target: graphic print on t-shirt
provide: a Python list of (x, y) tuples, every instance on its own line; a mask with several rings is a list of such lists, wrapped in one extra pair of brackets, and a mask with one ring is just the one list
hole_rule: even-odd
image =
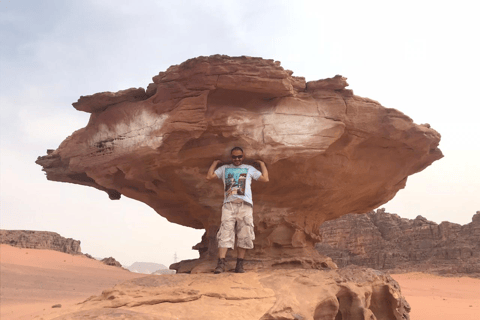
[(232, 195), (241, 195), (241, 196), (245, 195), (245, 191), (248, 168), (225, 168), (225, 197), (227, 198)]

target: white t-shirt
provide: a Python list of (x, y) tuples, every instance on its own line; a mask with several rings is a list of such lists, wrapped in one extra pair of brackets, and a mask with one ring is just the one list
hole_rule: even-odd
[(231, 164), (229, 165), (223, 165), (214, 171), (218, 178), (223, 180), (224, 184), (224, 203), (233, 201), (239, 199), (249, 203), (253, 206), (251, 187), (251, 182), (252, 178), (256, 180), (263, 174), (252, 166), (244, 164), (237, 166)]

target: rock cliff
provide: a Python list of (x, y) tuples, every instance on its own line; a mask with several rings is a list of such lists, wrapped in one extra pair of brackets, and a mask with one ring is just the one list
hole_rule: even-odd
[(69, 238), (65, 238), (54, 232), (40, 231), (14, 230), (0, 230), (0, 243), (22, 248), (41, 249), (53, 250), (71, 254), (82, 254), (81, 252), (80, 241)]
[(418, 125), (398, 110), (383, 107), (376, 101), (354, 95), (343, 77), (306, 82), (304, 78), (292, 76), (292, 71), (283, 69), (278, 61), (247, 57), (232, 57), (216, 55), (191, 59), (157, 74), (147, 88), (133, 88), (115, 93), (105, 92), (81, 97), (73, 106), (78, 110), (91, 113), (89, 123), (64, 140), (59, 147), (38, 158), (37, 163), (42, 166), (49, 180), (73, 183), (93, 187), (106, 192), (111, 199), (119, 199), (122, 195), (144, 202), (171, 222), (198, 229), (206, 229), (201, 241), (194, 248), (200, 252), (200, 260), (182, 262), (173, 266), (178, 272), (210, 272), (212, 260), (216, 257), (216, 235), (220, 222), (220, 207), (223, 196), (221, 184), (204, 180), (212, 160), (219, 159), (229, 163), (230, 149), (237, 145), (245, 149), (247, 159), (264, 159), (270, 172), (270, 183), (253, 183), (256, 248), (250, 252), (248, 268), (299, 266), (306, 268), (336, 267), (328, 258), (320, 256), (313, 246), (319, 239), (319, 226), (324, 222), (352, 212), (361, 213), (368, 212), (392, 199), (399, 190), (405, 187), (408, 176), (421, 171), (443, 156), (438, 147), (441, 135), (427, 125)]
[(319, 252), (328, 256), (340, 267), (351, 265), (356, 265), (399, 272), (419, 271), (437, 273), (445, 275), (463, 273), (479, 277), (480, 273), (480, 210), (473, 217), (471, 223), (462, 226), (458, 224), (447, 222), (437, 224), (420, 216), (412, 220), (401, 218), (397, 215), (388, 213), (382, 208), (377, 211), (359, 215), (353, 214), (348, 214), (337, 219), (325, 222), (320, 228), (321, 242), (317, 243), (316, 247)]

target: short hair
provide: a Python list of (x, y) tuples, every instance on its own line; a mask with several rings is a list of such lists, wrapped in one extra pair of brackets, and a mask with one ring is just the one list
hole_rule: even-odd
[(236, 150), (238, 150), (242, 152), (242, 155), (244, 153), (243, 149), (240, 147), (237, 146), (231, 149), (231, 153)]

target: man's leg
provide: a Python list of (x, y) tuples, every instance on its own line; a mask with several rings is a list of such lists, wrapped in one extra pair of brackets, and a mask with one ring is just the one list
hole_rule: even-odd
[(219, 259), (223, 259), (227, 256), (226, 255), (228, 248), (224, 248), (220, 247), (222, 248), (218, 248), (218, 257)]
[(237, 225), (237, 264), (235, 270), (236, 273), (245, 273), (243, 266), (244, 258), (247, 250), (253, 248), (253, 240), (255, 239), (253, 221), (253, 208), (248, 204), (244, 203), (239, 212), (236, 219)]
[(226, 204), (222, 205), (222, 214), (221, 225), (219, 230), (217, 234), (218, 250), (218, 260), (217, 265), (214, 271), (215, 275), (221, 273), (225, 271), (226, 263), (226, 259), (225, 259), (228, 248), (233, 248), (235, 239), (235, 221), (234, 206)]
[(237, 260), (235, 269), (235, 273), (245, 273), (244, 266), (243, 266), (245, 254), (247, 249), (238, 247), (237, 250)]
[(244, 259), (246, 251), (246, 250), (247, 249), (243, 248), (238, 247), (237, 250), (237, 258), (240, 259)]

